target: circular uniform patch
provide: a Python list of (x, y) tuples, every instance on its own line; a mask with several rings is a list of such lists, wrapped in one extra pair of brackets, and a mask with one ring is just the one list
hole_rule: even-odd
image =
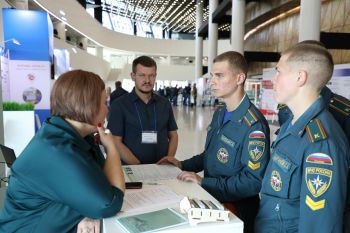
[(275, 171), (272, 171), (270, 183), (271, 183), (271, 187), (276, 191), (281, 191), (282, 187), (282, 182), (281, 177), (278, 171), (274, 170)]
[(228, 151), (224, 148), (220, 148), (217, 153), (217, 157), (220, 162), (222, 163), (226, 163), (228, 162), (228, 158), (229, 156)]

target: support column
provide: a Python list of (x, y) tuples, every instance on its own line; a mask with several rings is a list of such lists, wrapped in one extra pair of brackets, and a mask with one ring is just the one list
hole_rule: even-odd
[(320, 29), (321, 7), (321, 0), (301, 0), (301, 6), (299, 24), (299, 43), (300, 41), (309, 40), (315, 40), (319, 41), (320, 39)]
[(212, 16), (218, 5), (218, 0), (210, 0), (209, 3), (209, 15), (208, 28), (209, 26), (208, 35), (209, 40), (208, 59), (208, 73), (210, 73), (212, 68), (213, 60), (217, 55), (217, 51), (218, 31), (218, 24), (216, 23), (212, 23), (213, 16)]
[(55, 35), (56, 37), (65, 41), (66, 37), (66, 31), (65, 24), (63, 22), (59, 21), (55, 23), (54, 26), (54, 30), (58, 31), (57, 32), (57, 36), (55, 33), (54, 37)]
[(203, 5), (200, 0), (197, 0), (196, 3), (196, 32), (195, 60), (195, 78), (201, 77), (203, 74), (202, 69), (203, 71), (203, 66), (202, 62), (203, 56), (203, 39), (202, 37), (198, 35), (199, 29), (203, 21)]
[(231, 31), (231, 46), (233, 51), (236, 51), (242, 54), (244, 54), (244, 40), (245, 20), (245, 0), (232, 0), (232, 10)]

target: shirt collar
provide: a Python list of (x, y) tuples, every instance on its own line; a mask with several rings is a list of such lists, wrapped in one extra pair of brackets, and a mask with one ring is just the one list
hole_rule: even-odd
[(325, 103), (329, 103), (330, 101), (333, 96), (333, 94), (331, 90), (326, 86), (321, 90), (321, 95), (324, 100)]
[[(238, 107), (233, 111), (232, 110), (232, 114), (229, 118), (229, 120), (239, 122), (242, 120), (245, 115), (251, 104), (251, 103), (247, 95), (248, 94), (245, 94), (242, 99)], [(227, 107), (226, 106), (225, 111), (227, 111)]]

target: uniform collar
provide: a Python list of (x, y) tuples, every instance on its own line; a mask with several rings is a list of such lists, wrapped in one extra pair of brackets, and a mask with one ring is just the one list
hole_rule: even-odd
[(329, 103), (334, 94), (332, 92), (326, 85), (321, 91), (321, 93), (320, 93), (322, 97), (323, 98), (325, 103)]
[[(311, 120), (318, 117), (316, 116), (326, 108), (323, 98), (322, 99), (320, 95), (317, 99), (295, 123), (288, 131), (292, 134), (296, 136), (302, 137), (306, 127)], [(280, 130), (284, 132), (285, 130), (288, 126), (288, 124), (284, 124), (282, 129)]]
[[(241, 102), (237, 108), (233, 111), (231, 116), (229, 118), (230, 121), (241, 122), (243, 118), (247, 112), (251, 104), (251, 103), (247, 95), (248, 94), (245, 94)], [(225, 108), (225, 111), (227, 111), (227, 108)]]
[[(131, 93), (130, 92), (132, 99), (133, 102), (139, 101), (143, 102), (136, 93), (135, 88), (136, 87), (134, 87)], [(154, 102), (152, 101), (156, 102), (157, 102), (157, 101), (159, 98), (159, 96), (153, 93), (152, 94), (150, 101), (149, 100), (148, 104)]]
[(87, 140), (85, 139), (91, 137), (90, 135), (85, 138), (84, 138), (66, 121), (61, 117), (57, 116), (52, 116), (45, 121), (43, 125), (43, 130), (42, 132), (46, 134), (50, 134), (52, 133), (57, 134), (57, 132), (59, 132), (73, 142), (73, 143), (78, 145), (78, 147), (88, 150), (93, 146), (87, 142), (91, 140)]

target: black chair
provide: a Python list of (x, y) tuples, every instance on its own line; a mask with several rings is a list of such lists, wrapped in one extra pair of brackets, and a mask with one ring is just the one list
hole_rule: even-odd
[(5, 146), (1, 144), (0, 145), (0, 150), (5, 160), (6, 164), (9, 167), (7, 168), (11, 168), (12, 165), (16, 159), (16, 157), (15, 153), (13, 149)]

